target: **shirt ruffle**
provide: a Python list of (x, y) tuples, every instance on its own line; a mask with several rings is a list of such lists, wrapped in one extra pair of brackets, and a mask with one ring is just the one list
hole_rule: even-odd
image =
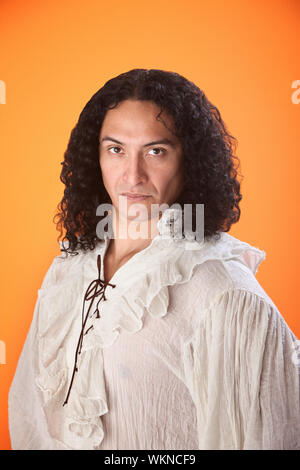
[[(86, 325), (81, 352), (78, 358), (78, 370), (75, 375), (68, 403), (63, 405), (71, 377), (72, 369), (70, 365), (74, 360), (77, 341), (81, 330), (81, 314), (84, 292), (90, 282), (97, 277), (97, 254), (103, 255), (107, 241), (91, 252), (73, 258), (59, 259), (51, 265), (54, 272), (48, 274), (48, 281), (39, 292), (40, 311), (39, 316), (39, 361), (36, 382), (42, 396), (44, 409), (50, 435), (71, 449), (97, 449), (105, 437), (101, 416), (109, 412), (105, 386), (102, 349), (111, 346), (123, 331), (134, 334), (143, 328), (143, 317), (147, 313), (155, 317), (163, 317), (168, 313), (169, 299), (169, 287), (179, 283), (186, 283), (192, 278), (195, 268), (208, 260), (221, 260), (238, 259), (255, 274), (259, 265), (265, 258), (265, 252), (233, 237), (227, 233), (222, 232), (219, 240), (204, 241), (200, 243), (189, 236), (182, 240), (174, 239), (174, 235), (166, 236), (165, 229), (175, 209), (167, 209), (158, 223), (159, 233), (152, 241), (150, 246), (133, 257), (115, 273), (109, 283), (116, 284), (116, 288), (107, 287), (105, 293), (106, 299), (99, 303), (100, 318), (90, 317)], [(62, 269), (66, 272), (64, 276), (60, 273)]]

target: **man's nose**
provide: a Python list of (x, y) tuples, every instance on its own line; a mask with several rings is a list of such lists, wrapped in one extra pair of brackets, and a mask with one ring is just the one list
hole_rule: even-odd
[(145, 169), (145, 165), (143, 161), (141, 156), (136, 153), (134, 154), (128, 155), (125, 164), (123, 178), (129, 185), (133, 186), (139, 183), (145, 182), (147, 178)]

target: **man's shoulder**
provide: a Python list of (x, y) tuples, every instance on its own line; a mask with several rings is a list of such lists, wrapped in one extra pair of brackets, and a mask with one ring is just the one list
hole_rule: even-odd
[(178, 295), (187, 299), (197, 308), (204, 309), (211, 305), (219, 299), (222, 294), (231, 291), (245, 291), (261, 297), (272, 305), (272, 301), (258, 281), (252, 271), (239, 261), (235, 259), (224, 260), (220, 259), (210, 259), (194, 267), (193, 274), (189, 281), (184, 284), (176, 284), (175, 289)]
[(256, 274), (259, 266), (266, 256), (265, 251), (236, 238), (223, 231), (217, 239), (206, 241), (191, 255), (188, 253), (187, 258), (193, 265), (193, 274), (190, 279), (188, 285), (190, 291), (196, 293), (198, 290), (201, 297), (206, 297), (209, 304), (213, 298), (218, 298), (221, 293), (230, 290), (246, 290), (250, 292), (255, 293), (270, 300), (262, 287), (256, 278)]

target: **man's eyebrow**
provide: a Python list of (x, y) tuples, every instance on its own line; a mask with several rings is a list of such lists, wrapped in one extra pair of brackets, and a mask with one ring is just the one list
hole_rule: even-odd
[[(174, 142), (166, 138), (155, 141), (153, 141), (143, 145), (143, 147), (146, 147), (154, 145), (163, 144), (171, 146), (173, 149), (176, 146)], [(109, 136), (106, 136), (102, 138), (101, 142), (106, 141), (112, 141), (121, 145), (125, 145), (124, 144), (116, 139)]]

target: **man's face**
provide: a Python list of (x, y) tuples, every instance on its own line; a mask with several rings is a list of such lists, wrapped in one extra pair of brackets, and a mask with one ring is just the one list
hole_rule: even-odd
[[(165, 203), (171, 206), (181, 192), (183, 185), (183, 160), (182, 147), (178, 138), (168, 130), (162, 122), (156, 119), (160, 109), (154, 102), (148, 101), (125, 100), (106, 113), (102, 126), (99, 138), (99, 159), (104, 185), (110, 197), (117, 214), (128, 218), (128, 210), (135, 204), (142, 204), (147, 210), (148, 218), (151, 218), (151, 204), (161, 204)], [(170, 128), (175, 131), (172, 117), (163, 112), (160, 117), (166, 124)], [(134, 199), (122, 193), (131, 193), (147, 196)], [(122, 206), (127, 203), (127, 212), (123, 214), (119, 204), (119, 196)]]

